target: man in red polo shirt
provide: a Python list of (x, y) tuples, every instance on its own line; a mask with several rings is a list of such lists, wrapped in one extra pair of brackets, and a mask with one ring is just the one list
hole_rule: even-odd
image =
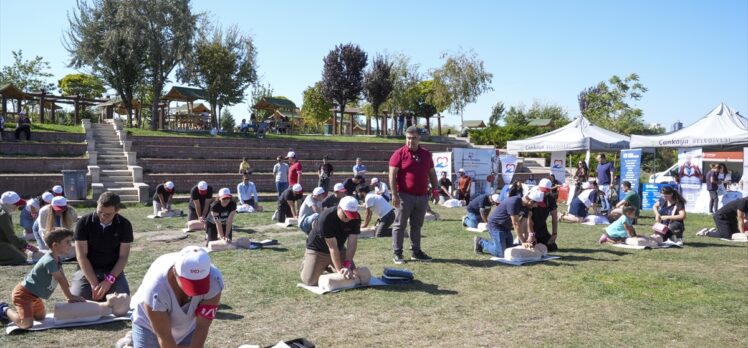
[(417, 127), (411, 126), (406, 129), (406, 145), (394, 151), (389, 161), (389, 178), (392, 194), (392, 203), (396, 214), (393, 226), (393, 261), (397, 264), (404, 263), (403, 253), (404, 231), (410, 219), (410, 238), (412, 250), (411, 260), (424, 261), (430, 261), (431, 257), (422, 251), (420, 243), (421, 237), (421, 230), (431, 195), (438, 195), (438, 183), (431, 153), (427, 150), (419, 146), (419, 136)]
[(295, 152), (289, 151), (287, 155), (288, 160), (290, 164), (288, 172), (288, 176), (289, 188), (296, 184), (300, 183), (302, 172), (302, 168), (301, 164), (296, 157)]

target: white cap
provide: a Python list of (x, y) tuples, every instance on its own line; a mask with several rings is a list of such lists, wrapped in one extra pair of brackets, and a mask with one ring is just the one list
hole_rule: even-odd
[[(165, 188), (169, 190), (172, 190), (174, 187), (174, 183), (171, 181), (167, 181), (164, 185)], [(206, 184), (207, 186), (207, 183)]]
[(61, 196), (57, 196), (52, 199), (51, 204), (53, 208), (53, 210), (58, 211), (60, 211), (67, 207), (67, 201), (65, 197)]
[(187, 246), (181, 250), (174, 266), (178, 276), (178, 280), (182, 288), (188, 296), (194, 296), (206, 294), (210, 288), (210, 279), (211, 261), (207, 251), (203, 248), (195, 246)]
[(63, 193), (63, 189), (62, 186), (58, 185), (54, 185), (56, 186), (53, 186), (52, 191), (55, 194), (61, 194)]
[(584, 182), (582, 185), (582, 189), (591, 189), (593, 187), (591, 183), (589, 182)]
[(466, 171), (462, 168), (461, 168), (457, 171), (460, 172), (464, 173)]
[(545, 178), (544, 178), (539, 181), (538, 187), (545, 192), (548, 190), (551, 190), (553, 186), (552, 182), (549, 179)]
[(500, 195), (498, 194), (492, 194), (491, 196), (491, 200), (496, 203), (499, 203), (500, 199)]
[(208, 185), (206, 181), (200, 181), (197, 185), (198, 189), (203, 191), (208, 189)]
[(231, 198), (232, 196), (231, 192), (229, 188), (221, 188), (218, 193), (218, 197), (220, 198), (224, 198), (227, 197)]
[(297, 192), (301, 192), (303, 189), (301, 184), (297, 183), (292, 186), (292, 191)]
[(375, 177), (373, 178), (372, 178), (370, 182), (372, 186), (373, 185), (379, 183), (379, 179)]
[(530, 190), (530, 191), (527, 195), (527, 197), (533, 201), (538, 202), (544, 201), (543, 200), (544, 196), (544, 193), (535, 187)]
[(21, 199), (19, 195), (15, 192), (11, 191), (7, 191), (0, 196), (0, 201), (4, 204), (20, 206), (25, 206), (26, 202), (25, 200)]
[(32, 206), (38, 209), (40, 207), (40, 203), (37, 199), (33, 198), (29, 199), (26, 204), (28, 208)]
[(344, 212), (347, 217), (353, 219), (359, 219), (360, 217), (358, 212), (359, 204), (357, 199), (351, 196), (346, 196), (341, 199), (338, 205)]
[(286, 157), (289, 158), (295, 158), (296, 156), (295, 152), (294, 151), (290, 151), (288, 152)]
[(54, 198), (54, 195), (52, 193), (48, 192), (44, 192), (41, 197), (44, 202), (48, 204), (51, 203), (52, 199)]
[(335, 192), (341, 191), (343, 192), (347, 192), (347, 191), (342, 183), (336, 183), (333, 188)]
[(313, 190), (312, 194), (315, 196), (321, 195), (325, 193), (325, 190), (321, 187), (317, 187)]

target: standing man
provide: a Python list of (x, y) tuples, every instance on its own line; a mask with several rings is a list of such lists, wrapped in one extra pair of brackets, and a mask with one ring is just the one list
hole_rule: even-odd
[(615, 173), (614, 175), (615, 168), (612, 163), (607, 161), (604, 153), (600, 153), (598, 157), (597, 176), (597, 182), (600, 190), (606, 194), (601, 198), (602, 208), (606, 213), (610, 211), (610, 202), (609, 202), (611, 190), (611, 186), (615, 179)]
[(361, 176), (363, 179), (367, 173), (367, 168), (366, 166), (362, 164), (362, 162), (361, 158), (356, 158), (355, 163), (355, 164), (352, 169), (354, 174), (354, 176)]
[(322, 163), (319, 168), (318, 172), (319, 176), (318, 187), (322, 187), (327, 193), (329, 191), (329, 187), (330, 179), (333, 174), (333, 167), (328, 161), (329, 158), (326, 154), (322, 159)]
[(296, 157), (296, 152), (290, 151), (287, 153), (287, 157), (290, 164), (288, 170), (288, 182), (289, 186), (294, 186), (296, 183), (300, 184), (302, 172), (302, 167), (300, 162)]
[(105, 301), (107, 293), (122, 293), (131, 294), (124, 270), (129, 258), (131, 244), (133, 240), (133, 232), (131, 223), (118, 213), (122, 206), (118, 195), (108, 191), (101, 194), (97, 202), (96, 212), (85, 215), (77, 222), (74, 235), (78, 269), (72, 277), (71, 293), (77, 296), (81, 296), (88, 300), (99, 301)]
[(470, 176), (466, 175), (464, 169), (460, 168), (458, 171), (459, 174), (458, 183), (457, 200), (464, 200), (466, 205), (471, 202), (470, 191), (470, 187), (472, 183), (472, 179)]
[[(409, 127), (406, 131), (406, 144), (394, 152), (389, 161), (389, 178), (392, 195), (392, 204), (395, 209), (395, 221), (393, 225), (393, 261), (397, 264), (404, 264), (403, 251), (404, 232), (410, 221), (410, 237), (412, 253), (411, 260), (428, 261), (432, 260), (421, 248), (421, 229), (428, 206), (430, 197), (438, 195), (438, 184), (431, 153), (426, 149), (419, 146), (419, 135), (416, 127)], [(429, 191), (429, 181), (433, 190)]]
[(273, 168), (273, 174), (275, 179), (275, 183), (278, 196), (287, 189), (289, 185), (288, 182), (289, 168), (288, 164), (284, 163), (281, 156), (277, 156), (277, 162)]
[(719, 209), (718, 208), (719, 201), (718, 194), (719, 183), (718, 176), (718, 165), (714, 163), (711, 166), (711, 170), (707, 173), (706, 178), (706, 187), (710, 197), (709, 206), (709, 214), (712, 214)]

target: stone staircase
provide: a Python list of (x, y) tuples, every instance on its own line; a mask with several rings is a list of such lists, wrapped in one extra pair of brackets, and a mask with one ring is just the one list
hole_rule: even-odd
[(133, 170), (131, 166), (128, 166), (128, 156), (120, 139), (119, 133), (116, 129), (116, 124), (112, 123), (100, 123), (91, 125), (92, 138), (98, 172), (98, 179), (92, 174), (92, 185), (94, 193), (94, 199), (97, 199), (100, 192), (108, 191), (116, 193), (120, 196), (122, 202), (139, 202), (139, 189), (136, 184), (137, 178), (133, 177)]

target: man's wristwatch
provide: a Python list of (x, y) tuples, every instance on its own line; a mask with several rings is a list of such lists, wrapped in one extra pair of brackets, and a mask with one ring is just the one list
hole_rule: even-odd
[(104, 280), (111, 284), (114, 284), (116, 282), (116, 278), (115, 276), (111, 274), (107, 274), (104, 278)]

